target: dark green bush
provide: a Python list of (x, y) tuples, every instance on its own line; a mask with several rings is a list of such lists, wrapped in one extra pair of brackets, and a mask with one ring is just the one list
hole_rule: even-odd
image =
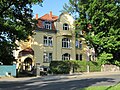
[(52, 61), (50, 64), (50, 69), (53, 74), (67, 74), (71, 72), (73, 73), (76, 72), (86, 72), (87, 70), (87, 65), (91, 66), (90, 67), (90, 71), (92, 72), (99, 71), (101, 70), (101, 65), (99, 63), (91, 61), (87, 62), (85, 61), (71, 60), (67, 61), (69, 60), (64, 60), (66, 61)]
[(61, 61), (52, 61), (50, 64), (50, 69), (52, 73), (57, 74), (65, 74), (69, 73), (70, 69), (68, 63), (69, 62)]

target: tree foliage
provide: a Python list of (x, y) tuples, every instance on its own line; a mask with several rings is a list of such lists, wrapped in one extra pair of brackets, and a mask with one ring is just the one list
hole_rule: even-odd
[(42, 1), (43, 0), (0, 0), (0, 61), (4, 63), (2, 64), (12, 64), (10, 63), (14, 60), (13, 53), (12, 51), (14, 50), (16, 46), (15, 41), (18, 40), (24, 40), (30, 35), (32, 35), (32, 11), (33, 13), (32, 8), (31, 10), (33, 4), (37, 4), (41, 5)]
[[(99, 56), (103, 56), (100, 54), (105, 53), (109, 53), (105, 55), (109, 56), (108, 54), (113, 55), (109, 57), (112, 57), (110, 61), (109, 59), (110, 62), (119, 61), (120, 61), (120, 27), (119, 20), (120, 22), (120, 4), (119, 0), (69, 0), (71, 4), (70, 7), (75, 8), (75, 12), (78, 12), (79, 14), (79, 16), (76, 21), (76, 28), (78, 31), (79, 32), (81, 30), (86, 32), (85, 35), (86, 40), (88, 41), (90, 46), (95, 48), (96, 55), (99, 57)], [(66, 10), (67, 12), (67, 9)]]

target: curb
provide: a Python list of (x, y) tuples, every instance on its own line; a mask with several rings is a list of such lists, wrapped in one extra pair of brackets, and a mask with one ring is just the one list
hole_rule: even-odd
[(79, 78), (85, 78), (92, 77), (101, 76), (105, 75), (103, 76), (113, 75), (120, 74), (120, 72), (93, 72), (91, 73), (92, 72), (88, 73), (78, 74), (68, 75), (64, 76), (66, 75), (61, 75), (57, 76), (59, 75), (53, 76), (49, 76), (41, 77), (42, 80), (53, 80), (66, 79)]
[(17, 81), (21, 80), (19, 81), (24, 80), (28, 80), (37, 78), (41, 80), (53, 80), (66, 79), (79, 78), (85, 78), (92, 77), (101, 76), (105, 75), (103, 76), (111, 75), (115, 75), (120, 74), (120, 72), (88, 72), (90, 73), (84, 72), (86, 73), (79, 73), (77, 74), (78, 73), (74, 74), (58, 75), (52, 75), (44, 76), (40, 76), (36, 77), (38, 76), (34, 77), (26, 77), (22, 78), (10, 77), (0, 77), (0, 81), (6, 80), (9, 81), (9, 80), (12, 81), (16, 81), (17, 79)]

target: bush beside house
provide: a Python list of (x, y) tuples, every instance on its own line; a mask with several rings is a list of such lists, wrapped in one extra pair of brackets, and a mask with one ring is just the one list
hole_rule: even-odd
[(101, 65), (97, 62), (90, 61), (88, 62), (84, 61), (72, 60), (67, 61), (69, 60), (64, 60), (66, 61), (51, 61), (50, 66), (50, 72), (52, 72), (54, 74), (68, 74), (72, 72), (72, 73), (79, 72), (86, 72), (87, 70), (87, 65), (91, 66), (90, 67), (90, 72), (101, 71)]
[(64, 61), (52, 61), (50, 64), (50, 71), (54, 74), (65, 74), (69, 73), (70, 69), (68, 62)]

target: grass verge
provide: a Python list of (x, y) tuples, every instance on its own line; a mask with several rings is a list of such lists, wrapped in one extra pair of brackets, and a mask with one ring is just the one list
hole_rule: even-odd
[(120, 84), (115, 84), (117, 85), (109, 86), (93, 86), (81, 89), (79, 90), (120, 90)]

